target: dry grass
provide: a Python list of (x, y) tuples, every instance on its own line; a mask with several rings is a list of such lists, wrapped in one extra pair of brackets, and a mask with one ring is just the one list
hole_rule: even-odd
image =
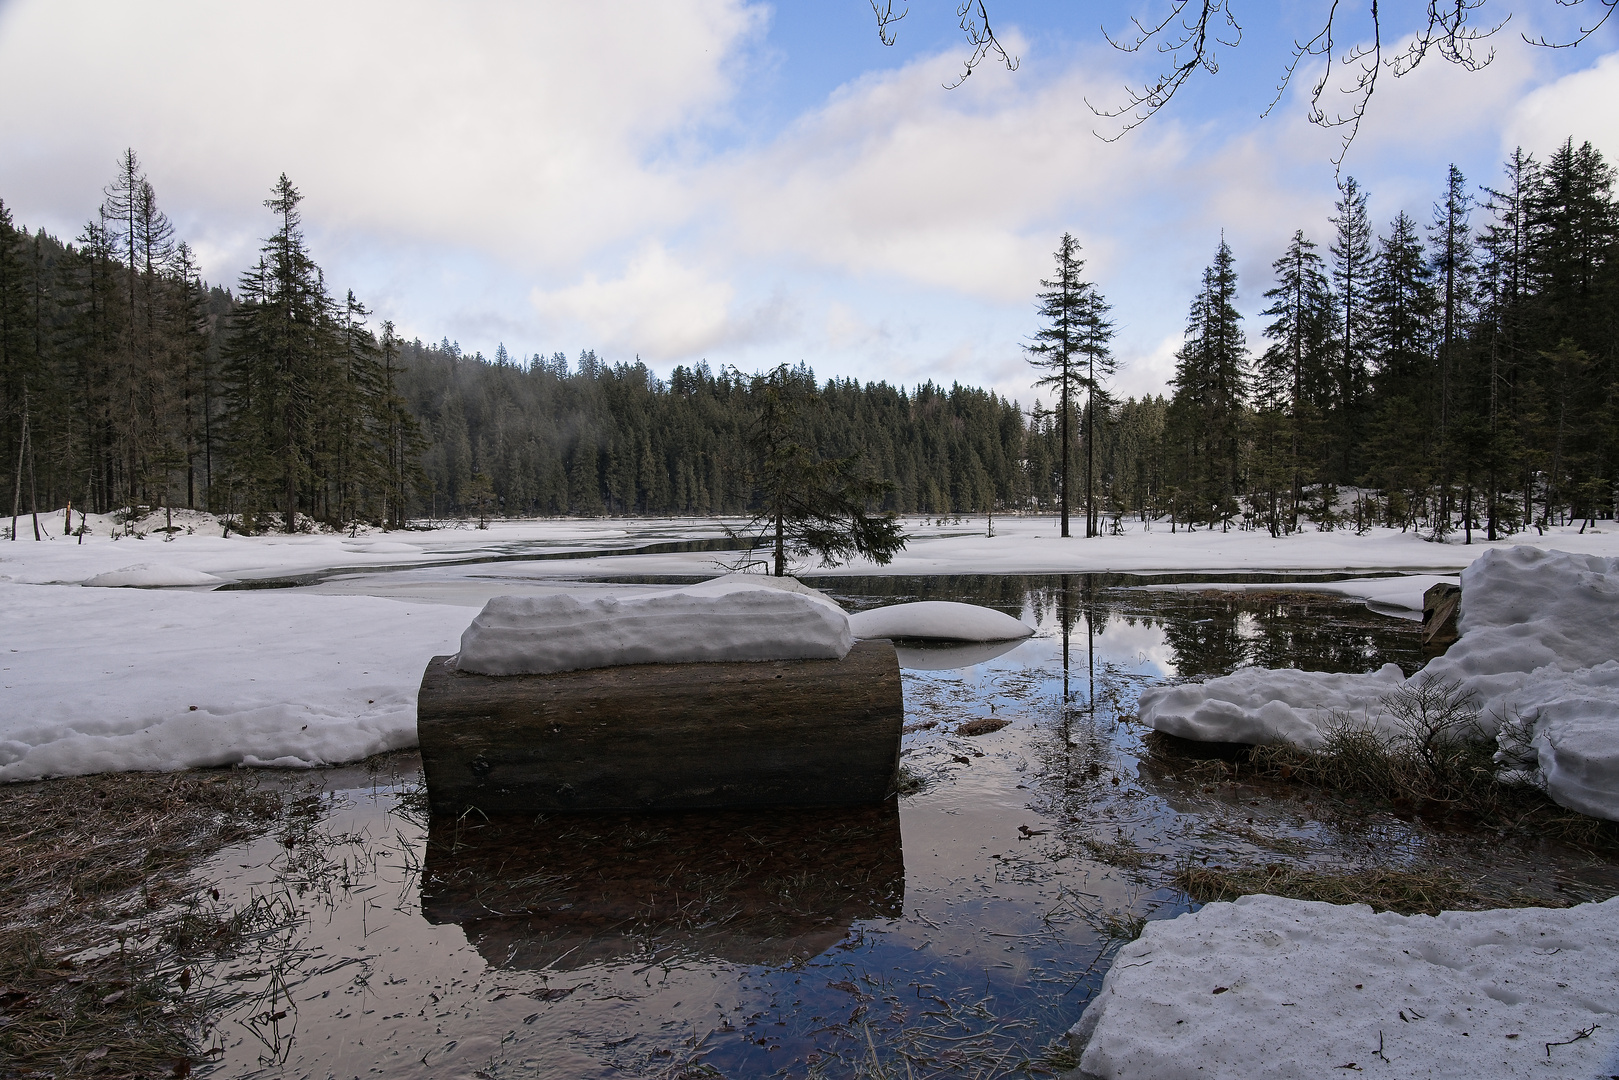
[(1345, 872), (1328, 872), (1273, 863), (1261, 866), (1230, 868), (1183, 865), (1177, 872), (1173, 882), (1197, 902), (1229, 900), (1248, 894), (1264, 894), (1341, 904), (1367, 903), (1376, 911), (1435, 915), (1444, 910), (1484, 910), (1489, 908), (1535, 906), (1567, 907), (1567, 900), (1508, 891), (1487, 885), (1484, 880), (1469, 880), (1443, 870), (1409, 870), (1378, 868)]
[(226, 950), (249, 929), (252, 913), (221, 913), (206, 903), (187, 874), (214, 852), (262, 832), (273, 823), (284, 803), (281, 794), (260, 789), (253, 775), (230, 770), (165, 774), (117, 774), (0, 786), (0, 1077), (186, 1076), (197, 1051), (196, 1035), (218, 994), (193, 985), (192, 958)]

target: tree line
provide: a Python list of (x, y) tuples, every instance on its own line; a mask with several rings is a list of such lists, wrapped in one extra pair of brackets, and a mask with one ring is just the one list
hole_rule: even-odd
[(134, 152), (126, 152), (97, 212), (72, 243), (18, 228), (0, 202), (0, 408), (15, 531), (17, 512), (71, 506), (99, 514), (129, 507), (185, 506), (228, 514), (244, 532), (267, 526), (277, 512), (284, 527), (295, 528), (300, 517), (339, 524), (362, 520), (402, 525), (415, 510), (426, 443), (398, 391), (400, 345), (387, 322), (375, 334), (367, 324), (368, 312), (352, 293), (336, 302), (304, 243), (297, 207), (302, 196), (283, 175), (265, 204), (278, 225), (233, 291), (203, 283), (190, 247), (177, 239)]
[[(1380, 235), (1368, 220), (1368, 195), (1351, 176), (1341, 186), (1325, 251), (1299, 229), (1276, 261), (1265, 299), (1264, 351), (1252, 354), (1239, 310), (1235, 257), (1223, 238), (1191, 304), (1169, 396), (1116, 402), (1107, 395), (1103, 377), (1113, 372), (1105, 303), (1082, 275), (1072, 238), (1065, 233), (1055, 257), (1058, 270), (1039, 297), (1045, 322), (1029, 349), (1032, 361), (1060, 391), (1058, 410), (1079, 409), (1088, 536), (1099, 513), (1169, 519), (1171, 526), (1262, 527), (1278, 537), (1301, 527), (1384, 524), (1430, 535), (1495, 538), (1525, 528), (1614, 517), (1619, 463), (1619, 217), (1614, 170), (1591, 145), (1567, 141), (1543, 163), (1518, 149), (1507, 160), (1499, 186), (1472, 189), (1453, 165), (1425, 226), (1402, 210)], [(1054, 440), (1061, 473), (1074, 462), (1066, 412), (1053, 421), (1036, 410), (1034, 436)]]
[[(1614, 170), (1593, 147), (1568, 140), (1543, 163), (1518, 149), (1509, 158), (1498, 186), (1473, 190), (1453, 165), (1425, 226), (1402, 210), (1379, 235), (1368, 220), (1366, 192), (1351, 178), (1342, 184), (1324, 251), (1300, 229), (1274, 264), (1266, 299), (1265, 351), (1251, 356), (1234, 302), (1238, 283), (1230, 248), (1222, 242), (1193, 302), (1164, 420), (1165, 457), (1156, 502), (1166, 513), (1191, 523), (1226, 524), (1241, 517), (1278, 535), (1295, 530), (1301, 521), (1375, 523), (1422, 530), (1436, 538), (1481, 532), (1489, 539), (1524, 528), (1614, 516), (1619, 440), (1619, 217)], [(1351, 511), (1336, 495), (1345, 487), (1357, 488)]]
[[(1426, 225), (1403, 213), (1376, 235), (1359, 185), (1344, 181), (1324, 250), (1298, 230), (1267, 282), (1263, 352), (1248, 349), (1233, 253), (1222, 240), (1191, 307), (1168, 393), (1117, 401), (1106, 303), (1065, 235), (1028, 349), (1054, 399), (1029, 409), (982, 388), (816, 379), (803, 365), (776, 375), (807, 389), (793, 439), (887, 487), (869, 489), (879, 510), (938, 515), (1083, 506), (1088, 536), (1132, 516), (1190, 526), (1260, 526), (1276, 534), (1345, 520), (1341, 491), (1350, 489), (1354, 522), (1493, 536), (1524, 527), (1614, 514), (1619, 217), (1612, 169), (1593, 148), (1568, 142), (1544, 162), (1515, 151), (1498, 186), (1474, 190), (1453, 167)], [(764, 503), (756, 429), (769, 407), (770, 379), (697, 362), (660, 378), (639, 360), (609, 362), (592, 352), (468, 355), (452, 342), (404, 341), (350, 292), (337, 300), (303, 240), (297, 189), (282, 176), (266, 202), (271, 228), (255, 262), (231, 288), (205, 284), (130, 151), (90, 223), (69, 243), (18, 225), (0, 201), (0, 462), (14, 509), (187, 506), (227, 515), (243, 531), (471, 515), (755, 514)]]

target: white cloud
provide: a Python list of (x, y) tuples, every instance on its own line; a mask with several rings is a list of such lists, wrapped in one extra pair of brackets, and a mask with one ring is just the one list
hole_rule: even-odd
[(1610, 163), (1619, 163), (1619, 51), (1603, 56), (1589, 68), (1563, 77), (1526, 95), (1507, 115), (1501, 142), (1503, 153), (1518, 145), (1542, 158), (1562, 144), (1565, 138), (1572, 137), (1577, 145), (1589, 140)]
[(735, 314), (735, 290), (732, 285), (676, 260), (659, 244), (647, 244), (629, 263), (622, 276), (604, 281), (592, 273), (576, 284), (552, 291), (534, 290), (531, 300), (543, 319), (551, 323), (583, 328), (593, 341), (610, 350), (638, 353), (651, 362), (678, 362), (722, 347), (743, 345), (762, 337), (779, 337), (794, 322), (791, 308), (779, 295), (751, 307), (742, 315)]
[(761, 10), (736, 0), (633, 0), (608, 6), (509, 3), (460, 6), (401, 0), (344, 3), (286, 0), (273, 5), (16, 1), (0, 12), (0, 142), (0, 182), (9, 198), (71, 223), (91, 215), (120, 151), (131, 145), (141, 155), (164, 202), (211, 251), (246, 262), (238, 225), (284, 170), (305, 193), (310, 228), (351, 231), (406, 241), (474, 245), (509, 265), (564, 273), (604, 245), (686, 215), (688, 195), (665, 177), (660, 160), (684, 133), (716, 117), (734, 90), (726, 58), (763, 27)]

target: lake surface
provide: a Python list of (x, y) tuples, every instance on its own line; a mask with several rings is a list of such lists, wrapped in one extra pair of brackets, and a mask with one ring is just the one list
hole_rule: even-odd
[[(219, 889), (218, 912), (245, 911), (241, 946), (203, 975), (240, 988), (245, 1000), (211, 1030), (215, 1077), (1043, 1076), (1066, 1067), (1064, 1034), (1099, 986), (1114, 951), (1143, 920), (1172, 917), (1193, 905), (1167, 882), (1183, 860), (1307, 862), (1330, 867), (1433, 862), (1554, 884), (1575, 899), (1619, 890), (1612, 866), (1572, 851), (1524, 847), (1389, 816), (1334, 818), (1291, 791), (1231, 784), (1208, 752), (1149, 733), (1133, 718), (1139, 690), (1164, 679), (1219, 674), (1247, 664), (1364, 672), (1387, 662), (1420, 667), (1417, 625), (1322, 595), (1142, 591), (1128, 575), (815, 579), (850, 610), (917, 599), (951, 599), (997, 607), (1039, 626), (1038, 635), (1012, 647), (901, 647), (906, 715), (902, 763), (922, 789), (876, 809), (427, 821), (414, 757), (288, 780), (310, 788), (272, 835), (223, 853), (203, 872)], [(1007, 721), (990, 734), (962, 735), (963, 723)]]

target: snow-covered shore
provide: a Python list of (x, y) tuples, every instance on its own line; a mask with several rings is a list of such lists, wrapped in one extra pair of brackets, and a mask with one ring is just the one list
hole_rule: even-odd
[[(110, 525), (83, 538), (60, 537), (61, 513), (40, 516), (49, 540), (35, 543), (26, 517), (20, 520), (18, 542), (0, 541), (0, 581), (42, 584), (80, 584), (95, 576), (145, 564), (210, 574), (228, 581), (257, 580), (345, 568), (427, 566), (483, 557), (574, 554), (580, 557), (504, 565), (513, 576), (540, 579), (658, 575), (711, 576), (721, 573), (742, 553), (698, 551), (591, 555), (668, 541), (724, 539), (726, 522), (716, 519), (496, 519), (484, 530), (467, 525), (401, 532), (281, 534), (220, 537), (217, 528), (200, 527), (166, 542), (158, 531), (112, 540)], [(1619, 557), (1619, 529), (1607, 521), (1599, 531), (1567, 527), (1524, 533), (1492, 543), (1428, 542), (1409, 532), (1376, 527), (1362, 537), (1349, 530), (1306, 531), (1277, 539), (1256, 531), (1178, 530), (1127, 521), (1123, 535), (1061, 538), (1057, 522), (1049, 517), (996, 517), (991, 538), (981, 517), (950, 525), (908, 519), (909, 546), (885, 567), (863, 560), (835, 568), (804, 566), (797, 576), (866, 575), (1117, 573), (1375, 572), (1455, 574), (1485, 550), (1521, 546)]]
[(1406, 1080), (1456, 1080), (1537, 1076), (1591, 1079), (1619, 1073), (1619, 898), (1560, 910), (1540, 908), (1403, 916), (1358, 905), (1338, 905), (1257, 895), (1149, 924), (1140, 938), (1120, 949), (1100, 989), (1073, 1030), (1083, 1076), (1111, 1080), (1310, 1080), (1352, 1072)]
[[(739, 553), (702, 551), (610, 556), (589, 554), (664, 542), (724, 538), (723, 522), (656, 519), (495, 521), (487, 531), (468, 527), (361, 535), (307, 534), (228, 538), (177, 511), (174, 521), (194, 531), (113, 539), (111, 519), (100, 521), (82, 543), (72, 535), (34, 542), (27, 518), (18, 541), (0, 541), (0, 758), (0, 780), (121, 769), (177, 768), (234, 762), (335, 763), (414, 743), (414, 703), (422, 666), (434, 654), (452, 652), (461, 633), (490, 596), (582, 590), (569, 579), (663, 574), (714, 577)], [(865, 574), (1348, 570), (1382, 567), (1429, 571), (1461, 568), (1489, 546), (1432, 544), (1396, 531), (1305, 533), (1278, 540), (1257, 533), (1178, 532), (1132, 525), (1128, 536), (1061, 539), (1051, 518), (999, 518), (994, 538), (985, 536), (981, 519), (956, 525), (909, 522), (914, 541), (888, 568), (862, 564), (823, 572)], [(237, 582), (338, 570), (343, 573), (314, 588), (216, 593), (201, 575)], [(1567, 529), (1521, 540), (1619, 555), (1619, 533)], [(1408, 579), (1383, 577), (1375, 587), (1380, 596), (1416, 587)], [(174, 587), (80, 588), (98, 578), (105, 583)], [(539, 561), (468, 562), (528, 555), (549, 556)], [(1343, 581), (1325, 586), (1351, 595), (1363, 586)], [(42, 526), (60, 528), (60, 513), (41, 516)], [(597, 585), (582, 591), (609, 594), (625, 586)]]
[[(1401, 687), (1454, 683), (1476, 703), (1481, 734), (1493, 736), (1506, 725), (1509, 735), (1504, 751), (1518, 755), (1511, 764), (1524, 779), (1539, 779), (1556, 802), (1584, 813), (1619, 820), (1619, 559), (1520, 548), (1488, 551), (1463, 572), (1459, 641), (1408, 680), (1394, 664), (1370, 674), (1332, 674), (1251, 668), (1205, 682), (1148, 689), (1141, 695), (1140, 717), (1160, 731), (1195, 740), (1257, 743), (1283, 741), (1310, 748), (1322, 746), (1329, 726), (1346, 723), (1399, 737), (1401, 720), (1387, 702)], [(1512, 749), (1518, 742), (1532, 746), (1532, 755)]]

